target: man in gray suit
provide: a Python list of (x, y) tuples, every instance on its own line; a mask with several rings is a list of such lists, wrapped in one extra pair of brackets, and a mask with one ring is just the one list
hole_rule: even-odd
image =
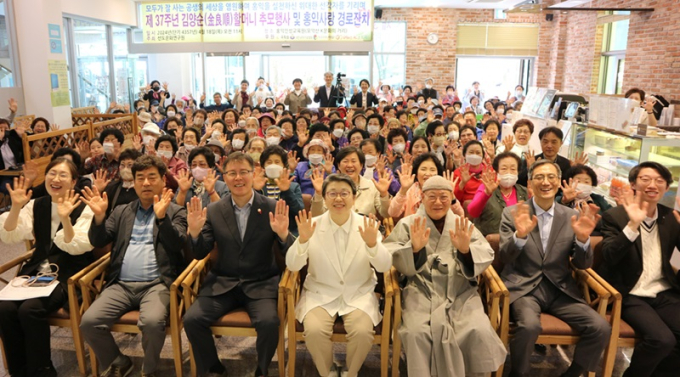
[(580, 334), (580, 339), (576, 347), (572, 364), (561, 376), (574, 377), (595, 369), (612, 332), (609, 324), (584, 301), (572, 276), (569, 264), (570, 257), (577, 268), (585, 269), (591, 266), (593, 259), (593, 252), (590, 246), (590, 235), (599, 220), (598, 207), (592, 204), (582, 207), (578, 212), (555, 202), (554, 198), (560, 186), (561, 171), (558, 165), (547, 160), (539, 160), (532, 165), (528, 172), (529, 183), (535, 196), (526, 204), (521, 202), (504, 210), (500, 228), (500, 256), (505, 266), (501, 273), (501, 277), (510, 292), (510, 307), (511, 317), (516, 323), (510, 345), (512, 367), (511, 376), (527, 376), (530, 368), (529, 360), (536, 340), (541, 333), (540, 312), (546, 312), (564, 321)]
[(276, 243), (284, 255), (295, 239), (288, 231), (288, 208), (283, 200), (276, 202), (252, 190), (254, 162), (250, 156), (236, 151), (226, 159), (224, 177), (230, 191), (229, 195), (203, 209), (199, 198), (193, 198), (188, 205), (189, 213), (187, 217), (189, 235), (196, 259), (204, 259), (216, 245), (217, 259), (204, 281), (198, 297), (184, 317), (184, 327), (192, 347), (199, 376), (226, 376), (226, 370), (219, 360), (210, 327), (220, 317), (240, 307), (246, 310), (257, 332), (256, 349), (259, 356), (255, 376), (266, 376), (269, 365), (274, 355), (278, 341), (277, 299), (280, 270), (277, 266), (273, 249)]

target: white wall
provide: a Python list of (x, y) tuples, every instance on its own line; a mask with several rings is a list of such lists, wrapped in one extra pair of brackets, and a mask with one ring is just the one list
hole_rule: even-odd
[(168, 87), (171, 94), (174, 93), (178, 99), (191, 92), (191, 53), (168, 53), (166, 54), (152, 54), (148, 55), (149, 66), (149, 81), (157, 80), (161, 82), (167, 81), (169, 85)]
[(131, 0), (60, 0), (61, 4), (61, 10), (64, 14), (89, 18), (95, 20), (125, 25), (137, 26), (136, 8), (135, 3)]

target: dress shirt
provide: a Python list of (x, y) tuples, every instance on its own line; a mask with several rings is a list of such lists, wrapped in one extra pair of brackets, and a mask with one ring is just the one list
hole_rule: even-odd
[(626, 226), (622, 231), (632, 243), (641, 235), (642, 257), (642, 262), (643, 270), (635, 286), (631, 289), (630, 294), (634, 296), (655, 298), (657, 294), (671, 288), (670, 284), (665, 280), (662, 269), (663, 263), (657, 222), (658, 216), (658, 211), (651, 217), (647, 217), (641, 225), (642, 230), (633, 230)]
[[(532, 200), (538, 220), (537, 228), (538, 227), (544, 254), (548, 253), (547, 246), (554, 217), (555, 204), (554, 202), (547, 212), (537, 205), (533, 199)], [(529, 237), (523, 238), (518, 238), (515, 231), (513, 238), (516, 246), (520, 249), (524, 247)], [(590, 237), (586, 242), (582, 243), (576, 239), (576, 243), (581, 249), (587, 250), (590, 246)]]
[(367, 94), (366, 92), (362, 92), (362, 103), (361, 107), (363, 108), (367, 108)]
[(327, 98), (330, 102), (331, 92), (332, 87), (330, 86), (325, 86), (327, 97)]
[(250, 199), (248, 203), (242, 207), (238, 207), (238, 206), (234, 201), (232, 196), (232, 203), (234, 210), (241, 239), (243, 241), (244, 237), (250, 212), (254, 199), (254, 192), (253, 192)]
[(152, 281), (159, 277), (158, 265), (155, 254), (153, 234), (154, 225), (156, 217), (153, 206), (145, 210), (140, 204), (136, 213), (130, 241), (124, 257), (122, 263), (120, 274), (120, 281), (139, 282), (145, 282)]

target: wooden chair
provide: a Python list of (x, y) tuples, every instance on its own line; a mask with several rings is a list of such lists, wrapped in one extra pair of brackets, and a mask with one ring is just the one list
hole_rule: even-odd
[[(242, 308), (238, 308), (226, 314), (216, 321), (211, 327), (212, 333), (217, 336), (227, 336), (256, 337), (257, 333), (247, 312)], [(184, 296), (185, 312), (192, 305), (198, 295), (202, 283), (205, 277), (210, 270), (211, 259), (216, 257), (215, 251), (201, 260), (196, 262), (187, 274), (181, 284)], [(284, 335), (285, 312), (283, 292), (284, 284), (288, 277), (284, 272), (279, 287), (277, 309), (277, 313), (280, 320), (279, 333), (279, 341), (277, 348), (279, 375), (285, 375), (284, 340)], [(191, 376), (196, 376), (196, 366), (192, 348), (190, 347)]]
[[(295, 376), (296, 352), (296, 345), (298, 341), (304, 341), (304, 328), (302, 324), (295, 319), (295, 307), (299, 300), (304, 279), (306, 274), (304, 268), (302, 271), (292, 272), (286, 269), (287, 278), (281, 281), (286, 283), (284, 290), (285, 292), (286, 315), (288, 331), (288, 376)], [(374, 329), (375, 333), (374, 337), (373, 344), (379, 344), (381, 349), (381, 377), (388, 377), (389, 357), (389, 346), (391, 331), (392, 310), (394, 303), (394, 286), (391, 273), (378, 274), (378, 284), (375, 292), (384, 298), (383, 320)], [(334, 342), (347, 342), (346, 333), (342, 319), (338, 317), (333, 327), (333, 333), (330, 339)]]
[[(611, 291), (607, 289), (600, 282), (604, 280), (592, 269), (581, 270), (576, 268), (570, 263), (576, 281), (583, 294), (586, 303), (594, 309), (598, 314), (607, 320), (607, 306), (613, 304), (614, 300)], [(573, 331), (571, 327), (563, 321), (547, 313), (541, 313), (540, 317), (541, 321), (542, 331), (535, 344), (558, 345), (575, 345), (579, 339), (579, 335)], [(502, 300), (500, 309), (502, 317), (502, 322), (500, 327), (501, 335), (501, 339), (508, 345), (510, 325), (509, 306), (509, 301)], [(601, 240), (601, 237), (591, 237), (591, 247), (595, 248)], [(498, 278), (497, 284), (501, 284), (502, 290), (507, 290), (503, 282)], [(594, 377), (596, 372), (590, 372), (588, 377)], [(613, 330), (610, 342), (615, 341)]]
[[(184, 298), (179, 288), (181, 283), (194, 266), (197, 261), (192, 261), (189, 265), (177, 278), (170, 287), (170, 297), (169, 320), (166, 330), (171, 336), (176, 376), (182, 376), (182, 353), (180, 332), (182, 328), (182, 318), (186, 307), (183, 303)], [(111, 262), (110, 258), (108, 258), (82, 276), (78, 282), (82, 290), (83, 296), (83, 304), (86, 310), (92, 303), (102, 292), (106, 284), (105, 276)], [(111, 327), (110, 331), (136, 334), (141, 332), (137, 325), (140, 313), (137, 309), (126, 313)], [(98, 362), (94, 353), (90, 347), (90, 355), (92, 374), (95, 377), (99, 375)]]
[[(106, 260), (109, 255), (105, 255), (68, 279), (67, 284), (69, 311), (62, 308), (49, 315), (48, 320), (50, 326), (71, 328), (80, 376), (86, 376), (87, 372), (86, 368), (84, 342), (79, 328), (81, 319), (85, 309), (84, 304), (79, 301), (77, 293), (78, 287), (77, 281), (83, 276)], [(23, 266), (33, 255), (34, 248), (24, 254), (0, 266), (0, 275), (16, 267), (17, 275)], [(0, 339), (0, 346), (5, 367), (7, 366), (7, 361), (4, 348)], [(7, 280), (0, 278), (3, 283), (8, 284)]]

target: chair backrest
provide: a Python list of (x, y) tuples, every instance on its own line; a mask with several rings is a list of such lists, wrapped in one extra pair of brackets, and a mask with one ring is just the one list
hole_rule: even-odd
[(133, 139), (139, 132), (139, 129), (136, 114), (115, 114), (118, 115), (125, 115), (102, 121), (99, 121), (92, 123), (92, 128), (93, 134), (98, 135), (106, 128), (117, 128), (123, 133), (125, 140), (121, 148), (122, 149), (131, 148)]
[(592, 269), (597, 271), (599, 267), (603, 261), (602, 249), (603, 245), (602, 240), (603, 242), (603, 236), (591, 236), (591, 247), (593, 250), (594, 256)]
[(72, 114), (95, 114), (99, 111), (98, 110), (96, 106), (87, 106), (89, 107), (72, 108), (71, 111)]

